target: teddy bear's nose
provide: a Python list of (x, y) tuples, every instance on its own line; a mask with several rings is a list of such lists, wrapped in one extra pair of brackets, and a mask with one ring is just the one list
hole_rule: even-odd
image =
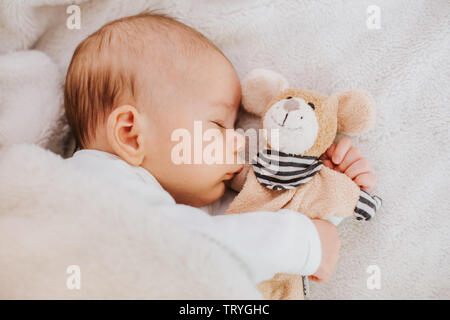
[(289, 99), (284, 103), (283, 107), (287, 112), (300, 109), (299, 108), (299, 102), (297, 100), (293, 99)]

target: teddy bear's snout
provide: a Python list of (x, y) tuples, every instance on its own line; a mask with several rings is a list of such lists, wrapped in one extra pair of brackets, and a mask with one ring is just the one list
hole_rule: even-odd
[(300, 104), (299, 104), (298, 100), (294, 99), (290, 99), (286, 101), (283, 106), (284, 110), (288, 112), (290, 111), (297, 110), (300, 108)]

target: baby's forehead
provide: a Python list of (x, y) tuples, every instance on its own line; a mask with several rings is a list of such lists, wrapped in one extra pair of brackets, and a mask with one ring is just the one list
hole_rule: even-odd
[[(112, 50), (119, 50), (126, 49), (129, 53), (129, 67), (133, 69), (136, 79), (137, 94), (142, 98), (152, 102), (148, 105), (165, 105), (168, 100), (178, 104), (190, 99), (199, 107), (205, 108), (205, 112), (221, 112), (225, 109), (229, 113), (235, 111), (240, 99), (240, 90), (239, 81), (233, 67), (230, 62), (225, 56), (211, 41), (195, 30), (174, 20), (157, 17), (150, 19), (135, 19), (123, 25), (118, 24), (115, 31), (123, 34), (117, 37), (119, 47)], [(120, 48), (124, 45), (128, 48)]]
[(226, 97), (226, 103), (233, 104), (228, 97), (231, 93), (228, 91), (233, 91), (232, 95), (240, 94), (240, 85), (239, 80), (233, 66), (229, 60), (219, 51), (204, 47), (198, 48), (195, 52), (191, 51), (176, 52), (172, 51), (165, 53), (163, 51), (153, 52), (151, 45), (148, 49), (148, 54), (143, 57), (142, 64), (136, 66), (136, 71), (142, 76), (147, 78), (146, 84), (150, 87), (150, 90), (166, 91), (173, 96), (182, 97), (188, 92), (198, 96), (205, 97), (212, 94), (211, 100), (219, 100), (224, 94)]
[[(113, 60), (112, 64), (116, 63), (121, 64), (125, 60), (129, 67), (135, 69), (137, 73), (149, 72), (162, 73), (177, 65), (189, 65), (194, 58), (204, 52), (212, 51), (224, 55), (211, 41), (196, 30), (172, 18), (157, 14), (142, 14), (137, 16), (123, 18), (107, 24), (91, 36), (86, 47), (91, 48), (88, 52), (98, 55), (100, 51)], [(143, 67), (146, 61), (151, 68)]]
[[(179, 81), (183, 83), (187, 82), (195, 84), (195, 79), (199, 77), (204, 73), (210, 73), (219, 60), (231, 66), (231, 64), (224, 54), (204, 36), (192, 29), (186, 30), (186, 26), (170, 25), (166, 31), (152, 28), (145, 29), (145, 36), (141, 39), (137, 40), (141, 47), (137, 50), (130, 41), (124, 44), (131, 52), (130, 58), (133, 60), (130, 66), (134, 65), (135, 72), (141, 77), (150, 78), (154, 85), (158, 81), (168, 80), (169, 82)], [(137, 57), (134, 53), (138, 53)]]

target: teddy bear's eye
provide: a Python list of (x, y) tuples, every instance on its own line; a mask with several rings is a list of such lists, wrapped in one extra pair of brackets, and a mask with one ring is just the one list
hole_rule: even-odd
[(292, 96), (288, 96), (288, 97), (285, 98), (287, 99), (292, 99)]
[(309, 102), (308, 101), (308, 105), (311, 106), (312, 109), (315, 110), (315, 107), (313, 103)]

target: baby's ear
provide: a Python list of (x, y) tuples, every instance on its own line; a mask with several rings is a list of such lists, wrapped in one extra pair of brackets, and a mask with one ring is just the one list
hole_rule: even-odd
[(374, 123), (376, 115), (376, 108), (372, 97), (367, 91), (348, 91), (333, 96), (332, 98), (337, 99), (338, 105), (337, 119), (338, 121), (338, 132), (340, 132), (352, 136), (362, 134), (368, 131)]
[(242, 103), (244, 108), (249, 112), (258, 116), (261, 116), (270, 100), (276, 95), (289, 87), (288, 81), (284, 77), (277, 73), (266, 69), (254, 69), (243, 79), (241, 84), (242, 88)]

